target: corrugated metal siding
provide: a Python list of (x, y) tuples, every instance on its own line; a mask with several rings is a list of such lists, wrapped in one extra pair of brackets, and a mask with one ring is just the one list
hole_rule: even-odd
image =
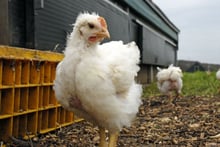
[(129, 17), (125, 14), (113, 7), (109, 4), (104, 1), (96, 0), (64, 0), (66, 1), (60, 0), (44, 0), (44, 8), (39, 8), (39, 5), (35, 6), (35, 48), (40, 49), (48, 50), (53, 50), (56, 45), (59, 44), (58, 51), (60, 51), (64, 48), (67, 34), (72, 30), (72, 25), (75, 21), (76, 16), (81, 12), (85, 11), (92, 12), (96, 12), (100, 14), (106, 18), (111, 36), (111, 40), (118, 40), (120, 39), (126, 42), (130, 41), (129, 36)]
[(177, 56), (176, 58), (177, 52), (176, 48), (172, 45), (165, 41), (164, 52), (163, 56), (164, 62), (163, 60), (163, 65), (170, 65), (171, 63), (175, 64), (176, 62), (176, 60)]
[(72, 28), (71, 24), (74, 23), (77, 16), (79, 12), (87, 11), (90, 12), (97, 12), (101, 15), (106, 18), (111, 36), (111, 40), (123, 40), (124, 42), (135, 41), (138, 45), (141, 50), (142, 56), (142, 63), (147, 64), (162, 65), (166, 66), (171, 63), (175, 63), (177, 51), (177, 47), (172, 46), (171, 44), (175, 45), (175, 42), (167, 43), (167, 36), (164, 36), (164, 34), (157, 34), (158, 31), (144, 23), (136, 21), (136, 17), (130, 10), (129, 15), (113, 5), (107, 0), (34, 0), (27, 0), (23, 1), (19, 0), (8, 0), (9, 10), (9, 30), (10, 38), (9, 36), (11, 46), (16, 46), (32, 48), (46, 50), (53, 50), (58, 43), (59, 45), (57, 49), (59, 51), (64, 50), (67, 34), (71, 32)]
[(129, 37), (130, 35), (130, 40), (133, 41), (134, 41), (138, 44), (139, 48), (142, 48), (142, 34), (141, 36), (142, 32), (142, 26), (139, 24), (133, 21), (131, 21), (130, 26), (130, 33)]
[[(143, 42), (142, 35), (143, 37), (142, 32), (142, 26), (139, 24), (133, 21), (131, 21), (130, 24), (130, 36), (129, 34), (130, 38), (130, 41), (135, 41), (139, 48), (140, 50), (141, 55), (143, 52), (143, 47), (142, 47), (143, 45), (142, 40)], [(142, 61), (142, 56), (141, 59)]]
[(175, 59), (176, 51), (174, 47), (166, 42), (164, 39), (159, 37), (152, 32), (146, 28), (143, 28), (143, 49), (142, 60), (144, 64), (153, 64), (166, 66), (172, 63), (175, 63)]
[(147, 3), (143, 1), (145, 0), (122, 0), (126, 3), (137, 12), (143, 16), (144, 17), (151, 22), (161, 30), (171, 37), (173, 39), (176, 41), (178, 41), (178, 32), (177, 32), (168, 26), (161, 18), (162, 17), (159, 17), (157, 13), (155, 13), (153, 9), (148, 5), (147, 4)]
[(10, 0), (8, 4), (9, 16), (9, 44), (12, 46), (25, 47), (26, 36), (25, 27), (25, 1), (23, 0)]

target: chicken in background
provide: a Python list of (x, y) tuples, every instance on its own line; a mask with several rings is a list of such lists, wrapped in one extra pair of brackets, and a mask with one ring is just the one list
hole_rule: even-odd
[(217, 80), (220, 80), (220, 69), (216, 72), (216, 76)]
[[(105, 19), (97, 14), (80, 13), (77, 18), (72, 32), (68, 38), (66, 47), (64, 53), (65, 57), (58, 65), (56, 71), (56, 75), (54, 83), (54, 87), (55, 95), (60, 104), (66, 109), (73, 112), (80, 117), (81, 117), (99, 127), (100, 135), (100, 146), (107, 146), (112, 147), (117, 145), (117, 140), (120, 130), (125, 126), (129, 127), (135, 118), (141, 104), (142, 86), (134, 81), (140, 68), (138, 67), (140, 55), (137, 45), (133, 42), (125, 44), (121, 41), (113, 41), (100, 45), (100, 43), (104, 38), (108, 38), (110, 37)], [(107, 143), (105, 138), (107, 138), (105, 130), (108, 130), (109, 134), (109, 139)]]
[(157, 80), (157, 86), (159, 90), (162, 94), (165, 94), (169, 96), (170, 104), (172, 101), (172, 95), (171, 95), (174, 90), (176, 93), (176, 95), (178, 98), (181, 93), (181, 90), (183, 85), (182, 78), (183, 77), (182, 70), (178, 67), (174, 66), (171, 64), (168, 68), (162, 69), (158, 67), (157, 68), (158, 72), (156, 76)]

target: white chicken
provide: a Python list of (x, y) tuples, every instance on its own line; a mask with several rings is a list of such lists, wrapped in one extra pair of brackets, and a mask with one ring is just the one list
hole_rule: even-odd
[[(65, 58), (57, 65), (56, 74), (54, 85), (55, 96), (61, 105), (68, 110), (72, 111), (77, 115), (99, 126), (100, 132), (100, 146), (116, 146), (119, 133), (123, 126), (130, 126), (132, 122), (135, 118), (141, 104), (142, 85), (136, 83), (134, 79), (139, 69), (138, 65), (140, 56), (139, 50), (136, 44), (133, 42), (124, 45), (122, 41), (114, 41), (100, 45), (100, 43), (105, 37), (110, 37), (105, 19), (94, 13), (91, 14), (87, 13), (80, 13), (77, 18), (72, 32), (68, 38), (66, 47), (64, 52)], [(108, 130), (109, 134), (109, 143), (106, 142), (105, 130)]]
[(216, 76), (217, 80), (220, 80), (220, 69), (216, 72)]
[(157, 67), (158, 71), (157, 76), (156, 74), (157, 80), (157, 85), (160, 92), (164, 94), (169, 94), (167, 95), (171, 96), (171, 92), (173, 91), (177, 92), (176, 93), (178, 97), (180, 93), (181, 95), (181, 90), (183, 85), (182, 78), (183, 77), (182, 70), (178, 67), (174, 66), (171, 64), (168, 68), (164, 69)]

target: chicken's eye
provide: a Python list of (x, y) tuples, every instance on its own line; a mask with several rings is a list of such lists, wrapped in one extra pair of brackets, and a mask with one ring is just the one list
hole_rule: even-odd
[(88, 23), (89, 28), (92, 29), (95, 27), (94, 24), (90, 23)]

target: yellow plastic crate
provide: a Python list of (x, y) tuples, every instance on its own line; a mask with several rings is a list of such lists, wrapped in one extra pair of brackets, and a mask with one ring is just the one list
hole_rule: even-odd
[(54, 130), (62, 126), (65, 126), (81, 120), (73, 115), (74, 114), (63, 109), (60, 104), (56, 101), (53, 89), (52, 90), (53, 82), (55, 75), (55, 70), (58, 63), (63, 57), (63, 55), (58, 53), (35, 50), (31, 50), (20, 48), (11, 47), (5, 46), (0, 46), (0, 141), (9, 141), (10, 136), (26, 138), (27, 137), (36, 135), (38, 133), (46, 133), (50, 131)]

